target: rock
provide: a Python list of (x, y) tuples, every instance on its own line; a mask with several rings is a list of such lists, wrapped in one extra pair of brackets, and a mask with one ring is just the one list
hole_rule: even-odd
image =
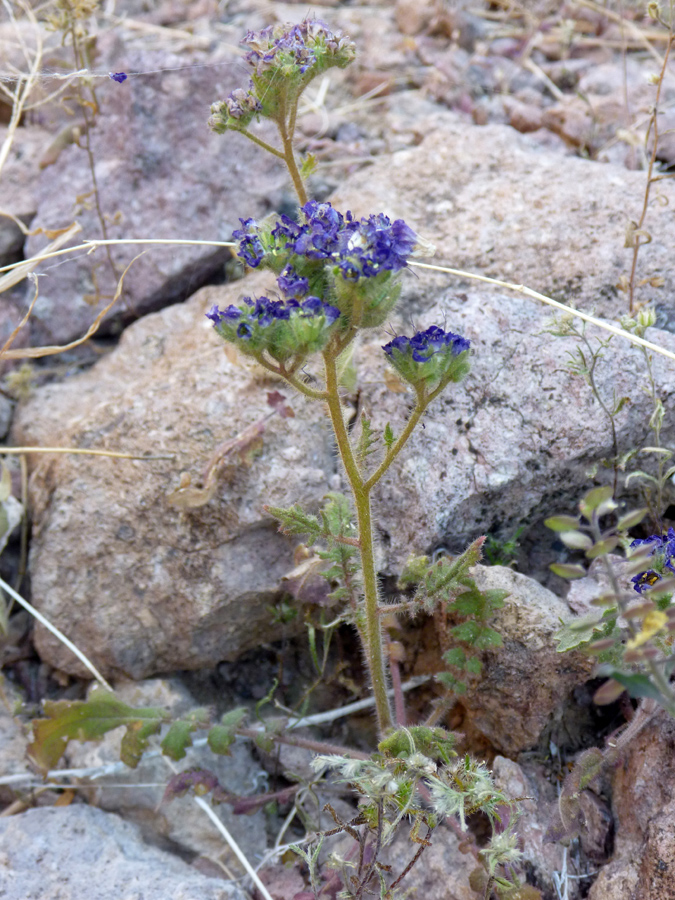
[[(241, 796), (257, 792), (267, 777), (252, 757), (247, 743), (237, 741), (231, 748), (231, 756), (217, 756), (204, 746), (188, 748), (186, 758), (171, 765), (165, 756), (157, 754), (158, 739), (151, 739), (150, 747), (136, 770), (122, 766), (111, 775), (78, 778), (80, 784), (92, 786), (82, 792), (89, 802), (105, 810), (117, 813), (139, 826), (145, 839), (151, 844), (171, 846), (206, 857), (222, 859), (230, 870), (243, 874), (240, 864), (226, 845), (217, 828), (189, 794), (169, 801), (163, 801), (164, 789), (174, 772), (194, 767), (204, 768), (214, 773), (224, 789)], [(156, 706), (168, 709), (177, 717), (195, 708), (195, 702), (177, 680), (154, 679), (143, 683), (122, 682), (115, 685), (115, 695), (133, 707)], [(247, 815), (235, 815), (228, 804), (219, 804), (214, 809), (236, 841), (252, 860), (266, 849), (265, 816), (261, 809)], [(97, 744), (71, 742), (66, 756), (68, 768), (87, 768), (119, 763), (122, 730), (111, 731)]]
[(395, 18), (396, 24), (401, 33), (407, 35), (415, 35), (425, 30), (436, 13), (436, 0), (425, 0), (425, 2), (418, 2), (418, 0), (396, 0), (395, 9)]
[(501, 610), (497, 611), (491, 624), (502, 636), (505, 645), (482, 653), (483, 668), (480, 678), (469, 682), (467, 691), (458, 701), (466, 712), (460, 730), (472, 733), (478, 732), (502, 753), (512, 757), (536, 745), (541, 733), (553, 714), (576, 686), (589, 678), (595, 662), (577, 653), (558, 654), (553, 637), (567, 611), (565, 602), (532, 579), (501, 566), (476, 566), (474, 579), (481, 590), (503, 589), (510, 592)]
[[(402, 150), (354, 174), (332, 198), (339, 209), (350, 209), (359, 216), (381, 211), (404, 220), (437, 246), (437, 257), (432, 262), (526, 285), (582, 309), (595, 309), (596, 314), (611, 316), (627, 312), (627, 298), (615, 288), (621, 276), (629, 273), (632, 256), (624, 247), (626, 224), (639, 217), (644, 193), (644, 173), (545, 152), (529, 136), (515, 134), (511, 128), (491, 124), (476, 130), (448, 111), (417, 121), (417, 130), (426, 137), (418, 147)], [(670, 262), (675, 203), (675, 185), (667, 181), (659, 183), (669, 204), (650, 204), (646, 225), (653, 240), (640, 251), (638, 279), (660, 273), (666, 280), (662, 289), (643, 289), (640, 300), (666, 298), (675, 292), (675, 277)], [(416, 271), (415, 288), (404, 295), (416, 298), (415, 313), (435, 305), (439, 276)], [(452, 278), (446, 275), (443, 284), (449, 287)]]
[[(210, 104), (225, 97), (242, 82), (242, 74), (230, 50), (207, 52), (194, 50), (174, 55), (162, 50), (121, 50), (118, 45), (106, 49), (112, 55), (109, 65), (104, 55), (98, 67), (142, 73), (121, 84), (106, 80), (96, 85), (101, 112), (90, 134), (102, 209), (108, 218), (109, 238), (167, 238), (228, 241), (240, 217), (263, 216), (281, 201), (287, 183), (279, 161), (264, 153), (250, 150), (245, 137), (215, 135), (206, 127)], [(139, 251), (148, 250), (132, 267), (124, 280), (124, 296), (112, 310), (101, 332), (115, 330), (136, 317), (185, 299), (206, 282), (222, 277), (229, 250), (221, 247), (177, 245), (151, 248), (119, 245), (110, 250), (118, 275)], [(40, 285), (41, 293), (33, 314), (33, 341), (59, 345), (82, 335), (113, 293), (118, 279), (112, 278), (104, 249), (91, 256), (67, 257), (68, 263), (52, 269)], [(38, 205), (33, 227), (59, 228), (77, 219), (84, 229), (77, 239), (102, 237), (94, 204), (76, 204), (75, 196), (88, 196), (92, 187), (85, 151), (71, 143), (64, 147), (39, 178), (36, 189)], [(32, 254), (44, 244), (44, 238), (36, 237), (28, 240), (27, 253)]]
[[(173, 454), (173, 459), (151, 462), (111, 461), (82, 456), (36, 459), (32, 483), (35, 524), (31, 561), (33, 602), (108, 674), (141, 678), (153, 673), (210, 666), (283, 634), (269, 609), (280, 596), (280, 579), (294, 568), (293, 542), (278, 535), (275, 524), (263, 510), (263, 504), (314, 506), (335, 484), (335, 459), (323, 415), (299, 398), (291, 399), (296, 418), (267, 418), (261, 446), (250, 446), (251, 458), (234, 456), (220, 477), (214, 499), (202, 507), (183, 510), (170, 506), (167, 496), (179, 486), (181, 470), (197, 482), (216, 449), (271, 413), (265, 394), (284, 388), (230, 362), (204, 315), (210, 307), (240, 300), (241, 284), (225, 289), (206, 288), (187, 303), (144, 318), (125, 331), (119, 348), (82, 377), (38, 389), (18, 417), (13, 439), (27, 445), (57, 443), (151, 454)], [(83, 668), (60, 643), (38, 625), (35, 637), (40, 654), (58, 668), (85, 675)], [(246, 283), (247, 293), (260, 293), (267, 281), (256, 278)]]
[[(595, 611), (599, 618), (602, 614), (602, 610), (592, 605), (592, 600), (606, 593), (611, 593), (611, 585), (603, 563), (602, 559), (596, 559), (591, 563), (586, 577), (572, 581), (566, 599), (569, 607), (577, 616), (583, 616)], [(630, 567), (630, 563), (624, 558), (613, 553), (609, 557), (612, 567), (623, 589), (632, 590), (630, 582), (632, 575), (627, 571)], [(636, 591), (634, 598), (637, 603), (639, 598)]]
[(59, 900), (133, 900), (165, 900), (169, 897), (175, 900), (246, 900), (247, 894), (237, 884), (202, 875), (176, 856), (143, 844), (139, 829), (116, 816), (86, 805), (74, 804), (67, 807), (35, 809), (0, 820), (0, 888), (4, 900), (26, 900), (30, 897)]
[(675, 825), (675, 804), (673, 797), (675, 782), (675, 723), (661, 712), (630, 744), (626, 752), (612, 772), (612, 804), (616, 826), (615, 855), (611, 863), (602, 869), (589, 894), (589, 900), (624, 900), (627, 896), (634, 900), (668, 900), (675, 895), (675, 857), (672, 836)]
[[(424, 851), (419, 861), (405, 877), (399, 886), (401, 890), (415, 897), (423, 897), (427, 900), (475, 900), (476, 895), (469, 885), (469, 875), (478, 865), (471, 854), (460, 849), (458, 839), (454, 832), (443, 823), (431, 835), (431, 846)], [(410, 841), (408, 827), (402, 827), (391, 844), (385, 849), (379, 859), (384, 863), (392, 866), (392, 876), (398, 877), (420, 847)]]
[(561, 871), (564, 864), (564, 847), (558, 843), (545, 843), (544, 838), (549, 823), (557, 806), (556, 788), (531, 766), (526, 771), (516, 762), (498, 755), (494, 760), (491, 767), (496, 787), (510, 798), (519, 800), (517, 807), (521, 814), (517, 821), (516, 829), (523, 852), (523, 862), (531, 868), (535, 885), (545, 889), (555, 896), (552, 873)]

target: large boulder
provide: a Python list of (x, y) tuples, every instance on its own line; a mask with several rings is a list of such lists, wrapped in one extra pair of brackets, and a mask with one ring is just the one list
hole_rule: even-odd
[[(336, 463), (323, 416), (308, 408), (309, 400), (292, 398), (296, 418), (279, 418), (264, 398), (282, 386), (230, 361), (204, 314), (214, 302), (235, 302), (239, 288), (206, 288), (187, 303), (144, 318), (125, 331), (119, 348), (82, 377), (35, 392), (41, 415), (19, 415), (14, 438), (30, 445), (63, 445), (172, 456), (158, 461), (123, 461), (84, 456), (36, 457), (31, 488), (33, 500), (32, 589), (34, 601), (107, 674), (140, 678), (156, 672), (213, 665), (285, 632), (270, 610), (280, 595), (280, 578), (294, 568), (293, 542), (279, 536), (263, 505), (315, 504), (333, 486)], [(181, 472), (197, 484), (215, 452), (259, 422), (261, 435), (230, 455), (218, 478), (214, 500), (198, 508), (171, 506), (170, 495), (180, 497)], [(65, 671), (86, 674), (82, 666), (50, 632), (37, 625), (35, 641), (42, 657)], [(260, 282), (252, 280), (247, 286), (252, 292)]]
[(114, 900), (141, 896), (146, 900), (191, 900), (197, 896), (202, 900), (247, 900), (247, 893), (235, 883), (205, 876), (176, 856), (144, 844), (138, 828), (114, 815), (84, 804), (74, 804), (67, 807), (38, 808), (0, 820), (0, 889), (5, 900), (25, 900), (30, 897), (55, 898), (62, 900)]

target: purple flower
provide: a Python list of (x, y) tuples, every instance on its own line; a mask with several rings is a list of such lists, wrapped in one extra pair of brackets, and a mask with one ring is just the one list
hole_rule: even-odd
[[(656, 557), (657, 563), (656, 568), (662, 571), (667, 569), (675, 575), (675, 530), (671, 526), (666, 534), (650, 536), (646, 539), (637, 539), (631, 542), (631, 547), (651, 545), (652, 549), (649, 555)], [(634, 588), (638, 593), (642, 593), (662, 579), (662, 574), (654, 569), (650, 569), (640, 573), (631, 579)]]
[(253, 268), (257, 267), (261, 262), (265, 253), (263, 246), (258, 233), (259, 227), (257, 222), (253, 219), (239, 219), (243, 227), (233, 231), (233, 238), (239, 242), (238, 251), (238, 255), (243, 258), (246, 264)]
[(412, 360), (419, 363), (427, 362), (435, 355), (449, 349), (454, 357), (469, 349), (471, 341), (452, 332), (445, 332), (437, 326), (432, 326), (426, 330), (418, 332), (410, 339), (401, 335), (382, 347), (388, 356), (393, 357), (395, 351), (399, 354), (411, 356)]
[(109, 75), (110, 79), (120, 84), (127, 80), (127, 74), (123, 72), (116, 73), (110, 73)]
[(309, 289), (309, 282), (307, 278), (299, 276), (295, 270), (291, 265), (287, 265), (283, 270), (277, 279), (277, 283), (281, 291), (289, 298), (302, 297), (306, 295)]
[(307, 19), (297, 25), (281, 25), (269, 26), (258, 32), (249, 31), (242, 42), (250, 48), (245, 55), (245, 60), (255, 71), (258, 76), (262, 76), (272, 68), (286, 69), (290, 66), (303, 75), (317, 65), (321, 58), (333, 65), (345, 66), (354, 58), (355, 50), (353, 43), (339, 33), (333, 33), (323, 22)]
[(233, 91), (228, 97), (225, 102), (228, 113), (232, 118), (238, 119), (247, 118), (256, 112), (261, 109), (261, 104), (251, 89), (253, 85), (251, 84), (248, 91), (240, 88)]

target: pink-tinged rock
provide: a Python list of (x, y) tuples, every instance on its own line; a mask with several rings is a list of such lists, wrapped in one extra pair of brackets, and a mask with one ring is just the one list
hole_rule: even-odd
[(616, 828), (615, 856), (611, 863), (601, 871), (589, 894), (589, 900), (670, 900), (675, 894), (675, 846), (673, 842), (675, 821), (675, 723), (662, 712), (631, 742), (626, 752), (612, 771), (612, 802)]
[(506, 567), (496, 566), (489, 567), (477, 566), (474, 571), (477, 585), (482, 590), (509, 590), (502, 609), (496, 612), (489, 625), (501, 634), (504, 646), (480, 653), (483, 666), (481, 678), (469, 680), (467, 692), (458, 701), (465, 711), (462, 729), (478, 732), (502, 753), (511, 757), (536, 745), (542, 732), (555, 710), (562, 705), (574, 688), (589, 679), (595, 663), (579, 653), (559, 654), (554, 636), (567, 612), (565, 602), (537, 582)]

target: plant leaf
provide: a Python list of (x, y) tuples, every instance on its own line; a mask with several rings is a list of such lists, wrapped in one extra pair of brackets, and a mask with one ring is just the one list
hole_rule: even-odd
[(122, 749), (122, 760), (132, 768), (136, 766), (151, 734), (156, 733), (164, 722), (170, 721), (167, 712), (158, 708), (133, 708), (117, 699), (113, 694), (97, 686), (92, 689), (89, 699), (85, 701), (45, 701), (44, 710), (48, 718), (33, 721), (33, 740), (28, 749), (29, 755), (44, 773), (54, 767), (63, 754), (70, 740), (97, 740), (109, 731), (121, 726), (127, 727)]

